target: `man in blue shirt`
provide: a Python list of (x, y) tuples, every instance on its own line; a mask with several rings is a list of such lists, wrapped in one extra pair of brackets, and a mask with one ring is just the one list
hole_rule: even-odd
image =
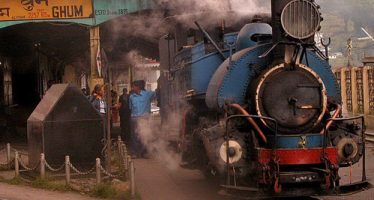
[(129, 105), (131, 112), (131, 128), (132, 132), (131, 139), (131, 145), (130, 145), (132, 153), (137, 157), (144, 157), (146, 152), (144, 144), (147, 139), (146, 136), (150, 133), (146, 133), (147, 131), (151, 131), (151, 129), (145, 126), (149, 126), (149, 118), (151, 111), (151, 101), (156, 97), (156, 93), (152, 91), (146, 91), (142, 85), (142, 81), (134, 81), (132, 84), (132, 92), (129, 98)]

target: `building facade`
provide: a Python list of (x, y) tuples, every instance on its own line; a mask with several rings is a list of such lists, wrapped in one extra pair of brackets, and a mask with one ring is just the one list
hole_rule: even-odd
[(338, 69), (334, 70), (337, 79), (340, 85), (343, 103), (343, 112), (358, 115), (366, 115), (366, 123), (370, 129), (374, 129), (374, 66), (362, 66), (360, 67), (345, 67)]

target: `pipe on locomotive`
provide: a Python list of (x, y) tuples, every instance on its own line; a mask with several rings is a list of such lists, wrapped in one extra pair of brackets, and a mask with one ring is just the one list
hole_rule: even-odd
[[(260, 128), (257, 124), (251, 117), (247, 117), (248, 122), (250, 123), (257, 132), (263, 141), (263, 142), (267, 143), (267, 139), (266, 137)], [(250, 115), (241, 105), (237, 104), (228, 104), (228, 106), (237, 110), (243, 114), (244, 115)]]
[(197, 21), (194, 22), (195, 24), (202, 33), (203, 33), (204, 37), (210, 41), (214, 47), (218, 52), (223, 60), (226, 60), (227, 58), (223, 53), (221, 49), (219, 48), (217, 44), (208, 33)]
[(332, 117), (331, 116), (332, 121), (331, 119), (326, 125), (325, 128), (321, 130), (320, 134), (324, 134), (326, 129), (327, 130), (328, 130), (332, 124), (334, 119), (336, 119), (338, 117), (342, 110), (342, 106), (340, 104), (336, 104), (336, 109)]

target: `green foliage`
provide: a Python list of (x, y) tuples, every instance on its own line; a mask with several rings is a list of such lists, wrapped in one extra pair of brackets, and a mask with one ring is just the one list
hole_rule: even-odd
[(65, 184), (58, 183), (44, 179), (37, 178), (35, 181), (31, 182), (31, 186), (34, 187), (44, 189), (55, 191), (71, 191), (71, 188)]
[(14, 177), (13, 179), (6, 181), (8, 183), (14, 185), (19, 185), (23, 183), (22, 179), (19, 177)]
[(129, 191), (127, 192), (123, 192), (118, 194), (116, 198), (120, 200), (131, 200), (129, 199), (134, 200), (141, 200), (141, 196), (138, 194), (136, 194), (134, 198), (131, 198), (131, 192)]
[(102, 183), (104, 184), (97, 185), (91, 192), (91, 196), (105, 199), (109, 199), (128, 200), (141, 200), (141, 198), (139, 194), (136, 194), (134, 198), (131, 198), (131, 194), (130, 191), (122, 192), (123, 191), (118, 191), (114, 188), (108, 183)]
[(112, 199), (116, 197), (117, 197), (118, 193), (117, 192), (111, 185), (107, 184), (99, 184), (101, 185), (97, 185), (92, 192), (92, 196), (102, 198)]

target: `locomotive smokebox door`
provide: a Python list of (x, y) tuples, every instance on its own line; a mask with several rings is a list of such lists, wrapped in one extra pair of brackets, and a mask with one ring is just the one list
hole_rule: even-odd
[[(311, 69), (301, 64), (297, 65), (293, 69), (289, 69), (284, 63), (268, 70), (261, 76), (256, 89), (255, 99), (256, 111), (260, 116), (269, 117), (276, 119), (279, 125), (278, 129), (280, 133), (289, 134), (298, 134), (310, 131), (322, 120), (327, 108), (327, 98), (325, 86), (319, 76)], [(273, 125), (263, 120), (263, 123), (273, 129), (274, 129)]]
[(91, 165), (95, 163), (95, 159), (100, 156), (100, 152), (102, 148), (101, 141), (103, 134), (103, 120), (99, 114), (83, 94), (80, 89), (74, 86), (66, 84), (56, 84), (49, 89), (39, 104), (28, 119), (27, 125), (29, 156), (29, 163), (32, 167), (39, 162), (40, 154), (44, 152), (47, 162), (53, 166), (60, 166), (64, 161), (66, 155), (70, 156), (72, 163), (80, 165)]

